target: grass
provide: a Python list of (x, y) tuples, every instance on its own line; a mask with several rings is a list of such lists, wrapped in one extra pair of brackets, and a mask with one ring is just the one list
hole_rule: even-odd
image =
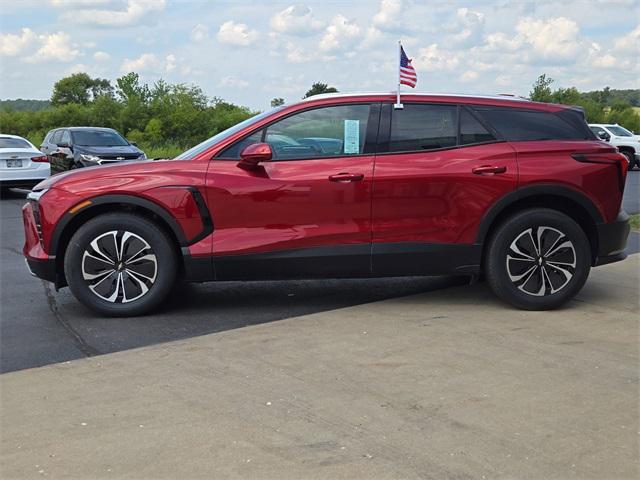
[(630, 216), (630, 224), (632, 229), (636, 231), (640, 231), (640, 214), (635, 214)]
[(151, 159), (156, 158), (174, 158), (181, 153), (187, 150), (187, 148), (174, 144), (148, 145), (143, 143), (139, 143), (137, 147), (144, 151), (147, 157)]

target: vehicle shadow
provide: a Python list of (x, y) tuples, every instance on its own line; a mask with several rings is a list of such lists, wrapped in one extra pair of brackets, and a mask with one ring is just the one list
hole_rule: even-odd
[(248, 282), (228, 282), (179, 285), (161, 308), (150, 315), (131, 318), (106, 318), (97, 316), (78, 303), (65, 289), (55, 294), (56, 308), (72, 330), (94, 352), (102, 354), (209, 334), (367, 303), (403, 296), (418, 294), (468, 283), (468, 277), (404, 277), (406, 278)]

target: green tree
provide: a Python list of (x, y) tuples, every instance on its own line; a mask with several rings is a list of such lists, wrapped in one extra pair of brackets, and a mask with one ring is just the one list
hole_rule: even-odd
[(270, 103), (271, 107), (276, 107), (284, 105), (285, 102), (283, 98), (277, 97), (275, 98), (273, 98)]
[(141, 86), (139, 76), (136, 72), (130, 72), (116, 80), (117, 87), (116, 92), (119, 98), (126, 103), (136, 98), (140, 102), (145, 103), (149, 100), (150, 94), (149, 87), (145, 84)]
[(533, 101), (544, 102), (553, 102), (551, 84), (555, 81), (551, 78), (546, 76), (546, 74), (541, 74), (538, 78), (534, 84), (533, 83), (533, 88), (528, 97)]
[(316, 95), (328, 93), (335, 93), (339, 91), (334, 87), (329, 87), (326, 83), (316, 82), (312, 86), (305, 94), (303, 98), (307, 98)]
[(80, 104), (84, 105), (101, 95), (111, 95), (113, 90), (109, 80), (97, 78), (92, 78), (85, 73), (77, 73), (63, 78), (54, 84), (53, 92), (51, 98), (51, 104), (55, 106), (69, 104)]

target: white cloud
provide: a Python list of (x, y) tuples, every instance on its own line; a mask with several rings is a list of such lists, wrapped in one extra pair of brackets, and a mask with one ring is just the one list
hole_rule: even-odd
[(498, 51), (502, 51), (513, 52), (517, 50), (521, 47), (522, 43), (521, 38), (509, 38), (505, 33), (501, 32), (498, 32), (487, 35), (485, 39), (485, 47), (487, 50)]
[(580, 43), (578, 38), (579, 28), (576, 22), (564, 17), (559, 17), (546, 20), (539, 20), (532, 18), (526, 18), (519, 21), (515, 29), (522, 38), (524, 42), (529, 44), (532, 48), (533, 56), (545, 59), (566, 59), (574, 57), (580, 49)]
[(209, 31), (208, 27), (202, 24), (197, 24), (194, 28), (191, 33), (191, 39), (195, 42), (203, 42), (209, 39)]
[(470, 82), (478, 79), (479, 75), (477, 72), (471, 70), (467, 70), (460, 76), (460, 80), (463, 82)]
[(380, 6), (378, 11), (374, 16), (372, 20), (373, 25), (383, 30), (396, 29), (400, 24), (400, 14), (402, 10), (402, 0), (381, 0)]
[(459, 8), (456, 12), (456, 22), (454, 26), (455, 33), (451, 36), (452, 41), (462, 45), (474, 45), (481, 41), (485, 23), (485, 18), (483, 14), (466, 8)]
[(47, 34), (38, 36), (38, 40), (42, 46), (32, 55), (26, 58), (26, 62), (35, 63), (50, 61), (71, 62), (82, 53), (72, 45), (70, 36), (66, 33), (62, 32), (51, 34)]
[(495, 83), (500, 86), (511, 86), (512, 82), (512, 80), (511, 76), (507, 75), (500, 75), (495, 78)]
[(107, 5), (113, 1), (111, 0), (50, 0), (50, 2), (53, 6), (60, 7), (85, 7), (89, 6), (92, 7), (104, 5)]
[(135, 59), (131, 59), (125, 58), (120, 69), (123, 73), (134, 72), (157, 72), (163, 68), (162, 63), (154, 53), (143, 53), (141, 56)]
[[(86, 25), (95, 25), (105, 27), (125, 27), (138, 24), (148, 18), (154, 13), (163, 11), (165, 7), (165, 0), (127, 0), (123, 9), (103, 8), (86, 8), (90, 7), (103, 6), (107, 7), (113, 4), (111, 2), (88, 0), (81, 0), (79, 3), (71, 0), (54, 0), (54, 5), (61, 7), (68, 7), (66, 11), (60, 16), (63, 21), (71, 22), (75, 25), (81, 24)], [(121, 6), (120, 2), (113, 6)]]
[(245, 88), (249, 86), (249, 82), (243, 79), (233, 76), (226, 76), (222, 78), (218, 81), (218, 86), (224, 87)]
[(439, 48), (438, 44), (435, 43), (419, 50), (418, 55), (413, 62), (414, 67), (417, 69), (422, 69), (428, 71), (449, 71), (455, 69), (460, 63), (458, 55), (452, 52), (442, 52)]
[(633, 53), (640, 56), (640, 25), (622, 37), (617, 38), (614, 42), (614, 47), (615, 51), (627, 53)]
[(37, 36), (34, 31), (29, 28), (23, 28), (20, 34), (0, 34), (0, 55), (15, 56), (21, 53), (34, 43), (37, 38)]
[(347, 48), (351, 45), (353, 39), (354, 39), (360, 35), (360, 29), (357, 24), (351, 22), (345, 17), (341, 15), (336, 15), (332, 20), (330, 25), (326, 29), (324, 34), (320, 41), (319, 48), (324, 51), (332, 51)]
[(107, 53), (102, 51), (98, 51), (93, 54), (94, 61), (95, 60), (100, 62), (107, 61), (112, 57)]
[(272, 16), (270, 21), (270, 25), (273, 30), (279, 33), (283, 33), (297, 35), (311, 35), (323, 27), (323, 23), (315, 18), (312, 9), (305, 5), (298, 4), (292, 5)]
[(250, 30), (246, 24), (240, 23), (236, 23), (233, 21), (227, 21), (221, 25), (217, 35), (218, 41), (221, 43), (240, 46), (247, 46), (253, 44), (258, 39), (259, 35), (256, 30)]
[(312, 60), (313, 57), (307, 53), (306, 53), (299, 47), (289, 42), (286, 46), (287, 53), (285, 58), (291, 63), (304, 63)]
[(165, 72), (167, 73), (171, 73), (176, 67), (176, 59), (175, 55), (171, 54), (170, 54), (166, 56), (165, 61)]

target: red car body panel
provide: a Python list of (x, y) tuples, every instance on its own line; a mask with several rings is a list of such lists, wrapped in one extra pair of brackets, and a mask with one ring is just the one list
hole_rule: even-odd
[[(206, 184), (208, 203), (215, 222), (215, 233), (213, 237), (213, 255), (237, 254), (312, 247), (326, 245), (341, 245), (359, 243), (369, 243), (371, 239), (371, 199), (374, 156), (361, 156), (356, 158), (335, 158), (319, 160), (315, 159), (266, 163), (256, 170), (248, 171), (238, 168), (235, 161), (210, 161)], [(362, 180), (352, 182), (330, 181), (329, 177), (342, 173), (362, 174)]]
[[(619, 184), (618, 171), (609, 164), (569, 162), (565, 159), (576, 153), (602, 153), (611, 152), (611, 146), (605, 142), (595, 141), (591, 142), (577, 141), (538, 141), (534, 142), (511, 142), (517, 153), (519, 172), (519, 187), (525, 187), (538, 184), (553, 184), (566, 186), (588, 197), (598, 209), (605, 222), (612, 222), (618, 216), (623, 193), (621, 189), (611, 187)], [(626, 162), (619, 158), (618, 161), (626, 176)]]
[[(418, 242), (441, 243), (474, 243), (480, 221), (490, 206), (500, 198), (517, 187), (518, 171), (514, 149), (508, 143), (494, 143), (463, 148), (420, 153), (379, 155), (376, 159), (373, 202), (373, 242)], [(506, 173), (498, 175), (476, 175), (471, 170), (481, 166), (497, 166), (506, 168)]]

